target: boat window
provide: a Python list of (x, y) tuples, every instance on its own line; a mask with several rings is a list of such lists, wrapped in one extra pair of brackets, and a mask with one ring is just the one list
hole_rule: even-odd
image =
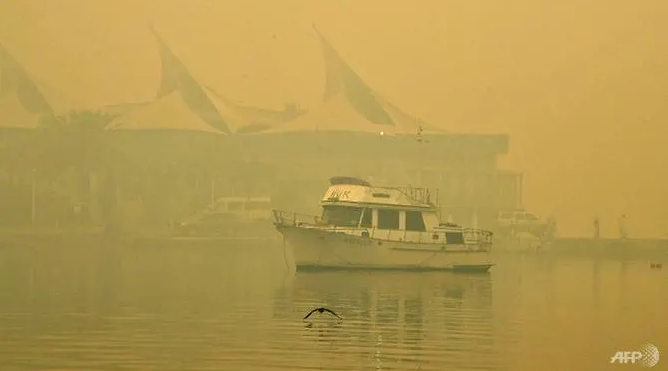
[(378, 229), (395, 229), (393, 230), (399, 229), (399, 210), (382, 209), (378, 209)]
[(525, 220), (534, 221), (538, 220), (540, 219), (536, 216), (530, 213), (527, 213), (526, 216)]
[(390, 198), (390, 195), (386, 193), (372, 193), (372, 196), (375, 198)]
[(270, 203), (266, 201), (247, 201), (245, 204), (245, 210), (251, 211), (254, 210), (265, 210), (270, 209)]
[(371, 228), (372, 226), (372, 209), (368, 208), (365, 208), (362, 217), (360, 224), (360, 227), (365, 228)]
[(420, 211), (406, 211), (406, 225), (405, 229), (408, 231), (426, 231), (426, 229), (422, 214)]
[(339, 206), (326, 206), (323, 210), (323, 214), (322, 218), (324, 223), (331, 225), (343, 227), (357, 227), (362, 213), (362, 208), (357, 207)]
[(465, 243), (464, 236), (462, 232), (445, 232), (446, 238), (446, 244), (463, 244)]
[(500, 214), (500, 218), (503, 219), (511, 219), (513, 218), (513, 214), (508, 212), (503, 212)]
[(227, 204), (227, 210), (232, 211), (238, 211), (243, 210), (243, 202), (239, 201), (228, 201)]

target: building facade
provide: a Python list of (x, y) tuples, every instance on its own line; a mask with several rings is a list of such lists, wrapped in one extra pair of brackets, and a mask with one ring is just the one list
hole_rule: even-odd
[(442, 210), (442, 218), (465, 224), (477, 223), (481, 226), (492, 226), (499, 210), (519, 208), (521, 201), (521, 175), (498, 170), (497, 158), (508, 151), (508, 139), (506, 135), (449, 134), (426, 136), (421, 143), (411, 136), (387, 136), (350, 133), (297, 133), (291, 134), (243, 137), (239, 139), (243, 143), (244, 153), (249, 159), (249, 166), (266, 169), (261, 173), (249, 173), (243, 183), (245, 187), (225, 190), (229, 192), (248, 192), (271, 195), (277, 207), (295, 209), (300, 212), (317, 213), (318, 202), (331, 177), (341, 175), (360, 177), (378, 186), (406, 186), (431, 188), (434, 201), (440, 203)]

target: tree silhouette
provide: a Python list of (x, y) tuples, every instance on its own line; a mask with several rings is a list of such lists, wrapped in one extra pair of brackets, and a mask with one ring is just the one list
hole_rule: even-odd
[(109, 143), (105, 128), (114, 116), (94, 111), (73, 111), (63, 115), (50, 115), (43, 117), (38, 128), (35, 130), (31, 148), (23, 149), (29, 154), (22, 156), (24, 168), (30, 168), (35, 174), (35, 180), (39, 183), (40, 197), (39, 205), (43, 218), (58, 220), (62, 225), (74, 219), (90, 222), (96, 220), (103, 223), (105, 218), (104, 205), (99, 204), (106, 194), (115, 191), (104, 187), (108, 179), (113, 177), (121, 158)]

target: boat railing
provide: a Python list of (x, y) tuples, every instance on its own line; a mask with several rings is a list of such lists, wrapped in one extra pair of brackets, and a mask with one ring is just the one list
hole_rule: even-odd
[[(391, 241), (404, 241), (406, 238), (407, 231), (401, 230), (379, 230), (373, 228), (354, 226), (340, 226), (328, 225), (322, 222), (321, 218), (317, 216), (278, 210), (273, 209), (274, 224), (278, 226), (290, 226), (313, 227), (326, 228), (327, 230), (349, 234), (358, 236)], [(416, 233), (417, 243), (425, 243), (442, 244), (448, 233), (459, 232), (463, 232), (463, 239), (465, 244), (486, 244), (491, 245), (493, 242), (493, 232), (487, 230), (475, 228), (465, 228), (453, 231), (433, 230), (435, 231), (410, 232)]]
[(338, 232), (363, 235), (363, 232), (369, 230), (369, 228), (365, 228), (354, 226), (340, 226), (330, 225), (323, 223), (321, 218), (318, 216), (278, 210), (273, 209), (274, 223), (275, 225), (284, 226), (319, 227)]
[(453, 233), (462, 232), (464, 244), (477, 245), (477, 244), (488, 245), (493, 245), (493, 232), (487, 230), (474, 228), (467, 228), (457, 231), (445, 231), (441, 230), (437, 231), (411, 231), (413, 238), (411, 241), (407, 237), (407, 231), (403, 230), (377, 230), (374, 228), (363, 228), (359, 227), (351, 228), (336, 227), (336, 231), (350, 231), (359, 236), (382, 240), (393, 241), (414, 242), (422, 244), (443, 244), (443, 241), (448, 241), (448, 233)]
[(432, 190), (428, 188), (423, 187), (402, 186), (398, 187), (393, 187), (407, 195), (414, 200), (422, 203), (427, 204), (438, 205), (438, 189)]
[(464, 240), (468, 243), (476, 243), (493, 244), (493, 232), (487, 230), (475, 228), (465, 228), (463, 232), (464, 234)]
[(274, 224), (284, 226), (297, 226), (310, 225), (314, 226), (319, 225), (319, 217), (317, 216), (292, 212), (278, 210), (272, 209), (273, 216), (274, 220)]

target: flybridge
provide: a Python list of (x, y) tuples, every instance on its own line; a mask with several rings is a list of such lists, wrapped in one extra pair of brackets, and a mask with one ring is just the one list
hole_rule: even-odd
[(412, 198), (423, 203), (428, 204), (434, 205), (434, 204), (438, 205), (438, 189), (436, 190), (435, 195), (434, 203), (432, 203), (432, 197), (430, 189), (426, 188), (416, 187), (412, 187), (407, 187), (398, 187), (398, 189)]
[(356, 185), (368, 187), (371, 187), (371, 184), (366, 181), (359, 179), (360, 178), (341, 176), (336, 176), (338, 177), (334, 177), (330, 178), (330, 184), (333, 185)]
[(325, 203), (338, 202), (366, 203), (427, 208), (433, 208), (438, 202), (438, 193), (436, 192), (435, 198), (432, 202), (432, 193), (428, 188), (410, 187), (375, 187), (366, 181), (353, 177), (341, 177), (331, 177), (330, 182), (331, 185), (321, 201)]

